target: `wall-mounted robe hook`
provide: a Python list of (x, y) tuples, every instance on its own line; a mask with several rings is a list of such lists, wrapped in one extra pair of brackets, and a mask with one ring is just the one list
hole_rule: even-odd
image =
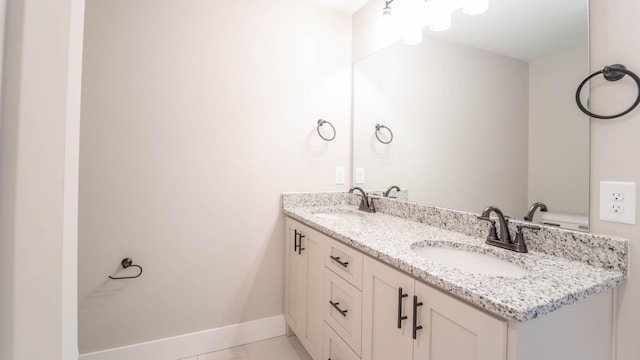
[[(320, 137), (324, 140), (327, 141), (331, 141), (335, 139), (336, 133), (335, 127), (328, 121), (327, 120), (319, 119), (317, 123), (317, 132)], [(331, 127), (333, 134), (331, 137), (327, 137), (323, 136), (320, 130), (320, 128), (325, 124), (327, 124)]]
[(125, 258), (121, 261), (121, 265), (123, 269), (125, 269), (131, 267), (136, 267), (139, 269), (139, 273), (137, 275), (131, 276), (119, 277), (107, 276), (111, 279), (117, 280), (122, 279), (132, 279), (140, 277), (143, 271), (142, 267), (138, 265), (134, 264), (131, 258)]

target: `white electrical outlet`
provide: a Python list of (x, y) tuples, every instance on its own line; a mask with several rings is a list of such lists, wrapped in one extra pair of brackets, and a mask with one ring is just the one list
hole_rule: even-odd
[(604, 181), (600, 183), (600, 220), (631, 224), (636, 224), (636, 183), (628, 182), (616, 182)]
[(616, 201), (622, 201), (624, 198), (624, 194), (621, 192), (616, 192), (618, 191), (614, 192), (613, 192), (610, 194), (611, 200)]
[(343, 167), (336, 167), (335, 174), (335, 183), (339, 185), (345, 184), (345, 168)]
[(358, 184), (364, 184), (365, 182), (365, 169), (362, 167), (357, 167), (356, 170), (355, 179), (355, 183)]
[(613, 202), (611, 205), (611, 211), (614, 213), (620, 213), (624, 212), (624, 207), (617, 202)]

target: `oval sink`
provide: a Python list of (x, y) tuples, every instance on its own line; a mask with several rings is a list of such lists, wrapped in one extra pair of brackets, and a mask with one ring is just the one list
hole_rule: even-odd
[(487, 255), (483, 254), (459, 249), (430, 246), (424, 247), (414, 247), (412, 249), (416, 254), (425, 259), (445, 266), (455, 268), (463, 272), (477, 274), (500, 277), (518, 278), (526, 276), (529, 272), (516, 264)]
[(364, 218), (362, 213), (354, 211), (344, 210), (329, 210), (327, 211), (322, 211), (314, 213), (313, 212), (313, 216), (324, 219), (333, 220), (361, 220)]

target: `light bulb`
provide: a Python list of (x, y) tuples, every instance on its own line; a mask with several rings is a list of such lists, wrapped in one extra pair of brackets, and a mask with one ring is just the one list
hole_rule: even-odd
[(449, 29), (451, 26), (452, 16), (452, 12), (458, 8), (454, 8), (454, 2), (443, 0), (430, 0), (425, 3), (425, 7), (428, 15), (429, 21), (429, 29), (432, 31), (443, 31)]
[(464, 14), (471, 15), (475, 15), (483, 13), (487, 11), (489, 7), (489, 0), (465, 0), (464, 4), (463, 9)]
[(428, 28), (432, 31), (443, 31), (449, 29), (451, 26), (451, 17), (452, 19), (451, 13), (444, 11), (432, 15), (432, 17)]

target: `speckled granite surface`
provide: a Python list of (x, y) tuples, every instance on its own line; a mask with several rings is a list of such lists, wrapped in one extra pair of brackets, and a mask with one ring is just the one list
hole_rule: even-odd
[[(626, 280), (628, 240), (545, 227), (536, 234), (528, 234), (527, 241), (530, 251), (525, 255), (483, 244), (489, 226), (475, 219), (475, 214), (467, 213), (384, 199), (374, 199), (378, 212), (373, 214), (357, 211), (358, 196), (341, 193), (317, 193), (313, 194), (283, 194), (283, 211), (286, 215), (422, 280), (500, 316), (515, 321), (526, 321), (620, 284)], [(428, 245), (459, 248), (482, 253), (515, 263), (529, 271), (529, 275), (518, 279), (467, 273), (423, 259), (412, 251), (412, 247)], [(344, 212), (345, 216), (317, 216), (335, 211)], [(550, 247), (543, 252), (539, 248)]]

